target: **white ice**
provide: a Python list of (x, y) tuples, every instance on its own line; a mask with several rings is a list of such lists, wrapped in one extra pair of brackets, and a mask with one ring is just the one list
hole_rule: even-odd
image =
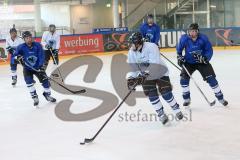
[[(225, 96), (229, 103), (229, 107), (223, 107), (218, 101), (214, 107), (209, 107), (206, 102), (192, 82), (191, 83), (192, 102), (191, 107), (192, 115), (192, 120), (182, 122), (172, 121), (170, 126), (162, 126), (160, 122), (154, 121), (144, 122), (146, 121), (132, 122), (128, 121), (120, 122), (119, 114), (127, 112), (129, 113), (136, 113), (141, 109), (142, 113), (155, 113), (147, 98), (138, 98), (136, 107), (129, 107), (124, 103), (123, 105), (106, 127), (99, 135), (92, 144), (83, 146), (78, 144), (84, 139), (92, 137), (99, 128), (108, 117), (110, 113), (94, 120), (83, 122), (65, 122), (57, 118), (54, 111), (56, 105), (47, 103), (41, 95), (42, 89), (40, 85), (36, 85), (40, 99), (40, 109), (35, 109), (32, 105), (32, 100), (24, 83), (22, 73), (22, 67), (18, 69), (19, 80), (16, 89), (11, 86), (11, 79), (9, 75), (9, 66), (0, 66), (0, 156), (0, 160), (106, 160), (153, 160), (157, 159), (166, 160), (240, 160), (240, 127), (239, 123), (240, 115), (240, 102), (239, 97), (240, 75), (239, 71), (240, 65), (240, 55), (239, 51), (225, 50), (223, 51), (216, 51), (212, 60), (212, 64), (217, 75), (217, 78)], [(86, 67), (82, 67), (72, 72), (67, 79), (65, 83), (77, 85), (84, 85), (107, 91), (117, 95), (111, 83), (105, 83), (110, 81), (110, 66), (112, 55), (98, 56), (103, 60), (104, 64), (103, 68), (95, 83), (91, 84), (84, 84), (82, 78)], [(67, 98), (75, 100), (70, 110), (74, 113), (81, 113), (92, 109), (102, 101), (80, 96), (63, 95), (53, 91), (53, 95), (60, 101)], [(174, 89), (174, 94), (178, 102), (182, 105), (181, 89), (179, 82), (179, 71), (166, 61), (170, 70), (170, 76)], [(202, 81), (200, 74), (196, 72), (193, 76), (204, 92), (211, 101), (215, 98), (212, 91), (206, 83)], [(176, 63), (176, 55), (173, 53), (164, 53), (167, 57)], [(166, 112), (171, 113), (169, 106), (164, 102)], [(182, 106), (182, 110), (189, 115), (191, 111), (185, 110)]]

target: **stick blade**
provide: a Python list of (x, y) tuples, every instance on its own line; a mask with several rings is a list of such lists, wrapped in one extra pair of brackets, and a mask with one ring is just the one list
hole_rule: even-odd
[(84, 145), (88, 143), (90, 143), (95, 139), (91, 139), (85, 138), (83, 143), (82, 141), (80, 144), (80, 145)]
[(78, 94), (85, 93), (87, 91), (84, 89), (78, 91), (74, 91), (74, 94)]
[(57, 74), (53, 74), (51, 75), (55, 78), (59, 78), (61, 77)]
[(214, 106), (216, 102), (216, 100), (215, 100), (209, 104), (211, 105), (209, 106)]

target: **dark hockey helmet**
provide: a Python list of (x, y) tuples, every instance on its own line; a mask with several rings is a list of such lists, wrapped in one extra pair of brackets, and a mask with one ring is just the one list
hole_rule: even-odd
[(22, 34), (23, 39), (27, 37), (32, 37), (32, 35), (30, 31), (24, 31)]
[(129, 43), (131, 44), (138, 45), (142, 45), (143, 43), (143, 38), (141, 33), (140, 32), (136, 32), (132, 34), (129, 38)]
[(9, 32), (10, 33), (17, 33), (17, 32), (16, 28), (11, 28)]
[(56, 30), (56, 26), (54, 24), (50, 24), (49, 27), (49, 31), (51, 32), (55, 32)]
[(199, 27), (198, 23), (193, 23), (189, 25), (188, 30), (195, 30), (199, 31)]
[(50, 23), (49, 28), (55, 28), (57, 27), (53, 24), (51, 24)]
[(147, 19), (153, 19), (154, 18), (153, 14), (148, 14), (147, 17)]

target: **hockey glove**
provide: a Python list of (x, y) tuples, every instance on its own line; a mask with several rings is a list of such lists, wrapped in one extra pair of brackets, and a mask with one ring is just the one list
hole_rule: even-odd
[(23, 56), (19, 55), (17, 56), (14, 57), (14, 58), (17, 62), (19, 64), (23, 64)]
[(54, 49), (53, 52), (54, 57), (55, 56), (58, 55), (58, 49)]
[(52, 50), (52, 47), (48, 44), (46, 44), (45, 47), (46, 49), (51, 50)]
[(137, 82), (137, 79), (132, 77), (130, 77), (127, 81), (127, 86), (129, 90), (133, 90), (134, 92), (135, 88), (134, 86)]
[(182, 66), (186, 61), (184, 57), (185, 56), (179, 55), (177, 56), (178, 64), (181, 68)]
[(10, 53), (8, 54), (12, 54), (13, 55), (15, 51), (16, 50), (12, 47), (10, 46), (5, 49)]
[(193, 54), (193, 56), (196, 62), (200, 64), (208, 64), (208, 61), (206, 57), (202, 55), (198, 54)]
[(149, 74), (145, 72), (140, 74), (135, 78), (131, 77), (127, 80), (127, 85), (129, 90), (135, 90), (135, 87), (138, 85), (142, 85), (147, 77), (148, 77)]
[(142, 85), (143, 84), (145, 80), (149, 75), (147, 72), (142, 72), (144, 73), (139, 74), (137, 78), (136, 77), (138, 85)]

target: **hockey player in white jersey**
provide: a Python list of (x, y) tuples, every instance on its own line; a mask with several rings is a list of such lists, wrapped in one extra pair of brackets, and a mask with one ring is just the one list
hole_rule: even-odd
[(58, 54), (60, 46), (60, 36), (56, 31), (56, 26), (54, 24), (50, 24), (52, 25), (49, 25), (49, 31), (45, 31), (43, 34), (42, 38), (41, 43), (45, 51), (45, 61), (44, 66), (46, 70), (47, 67), (51, 56), (53, 59), (53, 63), (56, 65), (60, 64), (59, 63), (59, 59)]
[[(157, 113), (162, 123), (165, 124), (168, 122), (168, 116), (164, 113), (164, 109), (159, 97), (158, 90), (162, 97), (171, 107), (176, 116), (179, 120), (183, 118), (183, 115), (179, 107), (179, 105), (176, 101), (172, 93), (172, 88), (171, 83), (169, 77), (168, 69), (165, 63), (161, 60), (159, 49), (157, 45), (153, 43), (143, 41), (143, 38), (140, 32), (136, 32), (131, 35), (129, 39), (131, 47), (128, 53), (128, 62), (130, 66), (131, 70), (128, 76), (128, 80), (127, 81), (129, 89), (133, 89), (134, 84), (138, 83), (142, 85), (144, 93), (148, 97), (150, 101)], [(143, 81), (140, 74), (144, 72), (148, 72), (149, 76)]]
[(10, 56), (10, 63), (11, 73), (12, 81), (12, 85), (15, 86), (17, 82), (17, 66), (18, 62), (17, 61), (14, 57), (13, 55), (16, 50), (17, 46), (18, 46), (23, 43), (24, 43), (23, 39), (17, 36), (17, 30), (15, 28), (11, 28), (10, 31), (10, 35), (6, 40), (6, 49), (8, 52)]

